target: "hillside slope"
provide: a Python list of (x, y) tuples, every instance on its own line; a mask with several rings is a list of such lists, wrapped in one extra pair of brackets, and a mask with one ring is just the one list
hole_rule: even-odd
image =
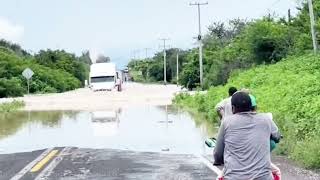
[(235, 86), (238, 88), (249, 88), (256, 97), (258, 104), (258, 108), (260, 112), (272, 112), (277, 123), (285, 137), (278, 149), (278, 153), (285, 154), (309, 168), (320, 168), (320, 113), (319, 109), (320, 105), (320, 56), (308, 55), (297, 57), (291, 57), (276, 64), (272, 65), (264, 65), (242, 72), (234, 73), (225, 86), (212, 87), (205, 96), (199, 94), (194, 96), (180, 95), (176, 97), (175, 102), (196, 111), (205, 113), (209, 121), (216, 122), (217, 118), (214, 106), (222, 99), (227, 96), (227, 89), (231, 86)]

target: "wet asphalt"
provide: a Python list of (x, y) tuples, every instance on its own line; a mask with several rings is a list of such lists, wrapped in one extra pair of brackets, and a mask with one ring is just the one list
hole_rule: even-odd
[(26, 153), (20, 153), (4, 155), (0, 155), (0, 179), (3, 180), (7, 180), (14, 176), (17, 173), (22, 169), (30, 162), (32, 161), (39, 156), (42, 152), (42, 149), (41, 151), (37, 151)]
[[(215, 179), (216, 174), (211, 170), (195, 155), (182, 155), (161, 153), (143, 152), (124, 151), (107, 149), (102, 150), (70, 148), (67, 152), (58, 154), (37, 172), (32, 173), (29, 171), (20, 179), (25, 180), (38, 179), (57, 180), (55, 179), (72, 180), (78, 179), (111, 180), (120, 180), (124, 179), (135, 180), (141, 179), (146, 180), (150, 179), (163, 180), (210, 180)], [(0, 180), (6, 180), (13, 177), (22, 169), (26, 166), (44, 151), (45, 150), (39, 151), (6, 155), (0, 155)], [(61, 152), (62, 148), (56, 148)]]
[[(25, 180), (55, 180), (59, 179), (64, 180), (76, 180), (80, 179), (93, 180), (121, 180), (125, 179), (132, 180), (214, 180), (217, 176), (197, 155), (187, 155), (163, 153), (126, 151), (109, 149), (90, 149), (68, 148), (54, 148), (54, 150), (59, 150), (59, 153), (51, 159), (37, 172), (30, 172), (30, 169), (18, 179)], [(44, 152), (46, 150), (40, 150), (31, 152), (0, 155), (0, 180), (9, 180), (20, 172)], [(301, 168), (284, 157), (274, 156), (272, 160), (281, 170), (283, 180), (320, 180), (319, 173)], [(208, 155), (204, 158), (212, 163), (212, 156)], [(222, 167), (217, 168), (222, 169)]]

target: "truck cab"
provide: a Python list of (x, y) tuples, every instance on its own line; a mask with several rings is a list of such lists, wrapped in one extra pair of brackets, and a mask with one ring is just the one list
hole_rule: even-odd
[(114, 63), (95, 63), (97, 64), (92, 64), (90, 68), (90, 88), (94, 91), (109, 91), (113, 90), (116, 86), (117, 80), (116, 67)]

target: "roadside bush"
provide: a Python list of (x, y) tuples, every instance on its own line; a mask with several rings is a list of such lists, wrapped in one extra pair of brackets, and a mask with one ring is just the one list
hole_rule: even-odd
[(203, 95), (189, 96), (178, 97), (176, 102), (192, 109), (206, 114), (210, 122), (216, 122), (217, 116), (214, 108), (215, 104), (227, 96), (227, 91), (230, 86), (235, 86), (239, 88), (249, 88), (257, 99), (259, 112), (272, 112), (277, 123), (282, 133), (285, 137), (278, 149), (278, 152), (285, 154), (302, 163), (307, 167), (312, 168), (320, 168), (319, 152), (320, 130), (320, 113), (319, 109), (320, 105), (320, 71), (320, 56), (306, 55), (305, 56), (291, 57), (276, 64), (267, 66), (263, 65), (246, 71), (233, 74), (225, 86), (211, 87), (207, 94)]
[[(10, 112), (15, 111), (25, 106), (25, 103), (23, 101), (19, 101), (15, 100), (11, 102), (1, 103), (0, 106), (0, 112), (2, 113), (6, 113)], [(1, 122), (1, 117), (0, 120)]]
[(14, 54), (13, 52), (7, 51), (2, 51), (0, 48), (0, 77), (3, 77), (0, 81), (0, 97), (12, 97), (21, 96), (27, 92), (27, 81), (21, 74), (25, 68), (29, 68), (33, 70), (34, 74), (30, 83), (30, 92), (33, 93), (58, 92), (62, 92), (72, 90), (81, 87), (80, 81), (69, 73), (59, 69), (52, 69), (48, 67), (41, 65), (37, 64), (35, 60), (31, 57), (27, 57), (23, 58)]
[(58, 91), (56, 89), (50, 86), (47, 86), (43, 88), (42, 92), (45, 93), (55, 93)]
[(290, 48), (293, 43), (293, 38), (295, 34), (291, 30), (290, 32), (289, 26), (273, 21), (267, 19), (263, 19), (250, 24), (244, 31), (244, 33), (240, 35), (239, 39), (241, 39), (243, 47), (247, 48), (252, 55), (253, 55), (255, 60), (257, 64), (277, 62), (286, 57), (290, 50)]
[(292, 156), (294, 159), (298, 160), (298, 162), (302, 163), (305, 167), (309, 168), (318, 169), (320, 168), (319, 161), (320, 163), (320, 140), (318, 139), (310, 139), (306, 141), (297, 142), (295, 149), (295, 151), (293, 151)]
[(0, 98), (9, 97), (15, 97), (22, 96), (24, 94), (24, 90), (22, 86), (21, 85), (21, 80), (17, 78), (8, 79), (4, 78), (1, 78), (0, 81)]

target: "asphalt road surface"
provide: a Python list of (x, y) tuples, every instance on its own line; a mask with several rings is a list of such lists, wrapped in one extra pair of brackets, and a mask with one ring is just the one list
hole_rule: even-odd
[[(215, 172), (205, 163), (203, 159), (195, 155), (182, 155), (159, 153), (137, 152), (113, 150), (100, 150), (86, 149), (70, 148), (57, 148), (26, 153), (22, 153), (0, 156), (0, 167), (1, 171), (0, 180), (15, 179), (29, 180), (34, 179), (38, 180), (43, 179), (53, 180), (58, 179), (66, 179), (70, 180), (77, 179), (112, 180), (120, 180), (125, 179), (134, 180), (138, 179), (149, 180), (209, 180), (213, 180), (216, 176)], [(49, 159), (51, 152), (57, 153)], [(45, 163), (40, 159), (48, 159)]]
[[(164, 153), (142, 152), (124, 151), (109, 149), (100, 150), (88, 149), (82, 149), (67, 147), (62, 148), (54, 148), (30, 152), (5, 155), (0, 155), (0, 180), (34, 180), (54, 180), (58, 179), (67, 180), (86, 179), (91, 180), (122, 180), (122, 179), (137, 180), (212, 180), (216, 178), (222, 167), (216, 167), (212, 165), (210, 156), (205, 157), (200, 155), (184, 155)], [(293, 165), (282, 157), (274, 157), (272, 161), (281, 168), (283, 180), (319, 180), (320, 176), (312, 171), (304, 170)]]

